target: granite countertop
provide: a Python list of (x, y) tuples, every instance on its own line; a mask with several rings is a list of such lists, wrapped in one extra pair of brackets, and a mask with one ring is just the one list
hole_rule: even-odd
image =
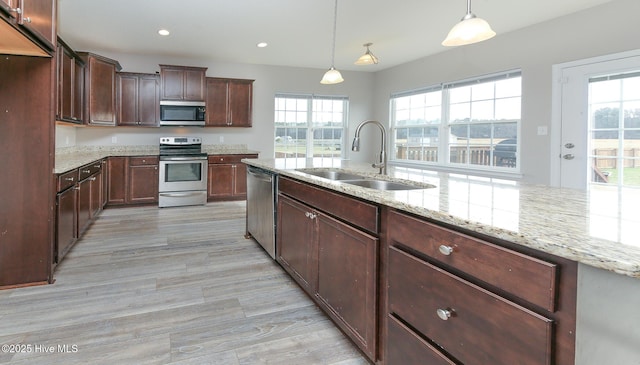
[(507, 180), (399, 167), (390, 167), (388, 175), (391, 180), (406, 180), (433, 185), (435, 187), (415, 190), (382, 191), (359, 187), (310, 175), (295, 169), (314, 168), (338, 169), (363, 174), (369, 177), (380, 177), (370, 165), (334, 159), (243, 159), (245, 163), (317, 185), (421, 216), (457, 226), (623, 275), (640, 278), (640, 214), (636, 213), (640, 202), (640, 193), (631, 190), (621, 193), (608, 187), (595, 187), (587, 191), (528, 184)]
[[(54, 173), (59, 174), (73, 169), (106, 157), (117, 156), (138, 156), (159, 155), (159, 148), (157, 145), (143, 145), (139, 146), (93, 146), (56, 148)], [(244, 145), (202, 145), (202, 151), (210, 155), (231, 154), (258, 154), (258, 151), (250, 150)]]

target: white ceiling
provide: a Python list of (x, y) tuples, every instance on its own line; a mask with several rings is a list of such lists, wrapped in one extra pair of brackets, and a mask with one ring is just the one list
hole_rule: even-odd
[[(224, 62), (305, 67), (327, 69), (331, 64), (331, 54), (334, 6), (334, 0), (58, 0), (58, 30), (61, 37), (76, 50), (84, 50), (141, 54), (176, 56)], [(338, 0), (338, 9), (335, 66), (340, 70), (377, 71), (447, 50), (441, 43), (451, 27), (466, 14), (466, 0)], [(498, 35), (601, 4), (612, 0), (472, 0), (472, 12), (489, 22)], [(379, 65), (357, 66), (352, 64), (365, 50), (362, 44), (372, 42), (371, 50), (380, 60)], [(171, 31), (169, 37), (161, 37), (156, 32), (163, 27)], [(256, 44), (263, 41), (270, 45), (265, 48), (257, 48)]]

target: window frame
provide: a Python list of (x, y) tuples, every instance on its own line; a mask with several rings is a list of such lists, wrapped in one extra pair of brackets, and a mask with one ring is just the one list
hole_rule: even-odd
[[(421, 88), (394, 93), (390, 95), (389, 104), (390, 126), (390, 145), (394, 150), (397, 145), (397, 130), (401, 128), (434, 126), (438, 128), (437, 159), (433, 161), (429, 161), (406, 159), (398, 159), (395, 150), (389, 151), (390, 159), (390, 164), (401, 166), (424, 168), (430, 168), (438, 170), (457, 172), (471, 172), (482, 175), (516, 177), (521, 176), (521, 146), (522, 138), (521, 134), (522, 118), (522, 70), (516, 69), (452, 82), (448, 82)], [(520, 115), (516, 122), (516, 157), (515, 167), (506, 167), (491, 165), (472, 164), (468, 161), (464, 163), (450, 162), (450, 145), (449, 132), (452, 125), (473, 125), (483, 124), (470, 120), (466, 123), (451, 123), (450, 118), (450, 90), (455, 88), (476, 85), (510, 79), (519, 78), (521, 83), (519, 96), (520, 100)], [(402, 97), (431, 93), (436, 92), (441, 92), (440, 115), (440, 123), (412, 124), (407, 127), (397, 125), (395, 101)], [(505, 124), (513, 122), (490, 122), (492, 132), (496, 124)], [(495, 109), (495, 103), (498, 98), (494, 94), (491, 100)], [(491, 142), (490, 147), (498, 145)], [(494, 151), (490, 151), (491, 159)]]
[[(328, 157), (346, 159), (346, 141), (348, 134), (349, 96), (337, 95), (301, 94), (297, 93), (284, 93), (280, 92), (275, 94), (274, 99), (274, 158), (278, 149), (277, 141), (279, 128), (277, 114), (280, 110), (276, 106), (279, 98), (288, 99), (298, 99), (306, 101), (307, 106), (306, 111), (306, 127), (290, 127), (298, 129), (305, 129), (306, 137), (305, 152), (304, 157), (296, 153), (293, 157), (286, 156), (278, 158), (330, 158)], [(314, 123), (314, 114), (320, 111), (314, 110), (314, 102), (319, 100), (342, 101), (343, 106), (341, 126), (341, 136), (339, 145), (340, 149), (340, 156), (318, 156), (314, 155), (314, 132), (318, 130), (336, 128), (334, 127), (317, 127)]]

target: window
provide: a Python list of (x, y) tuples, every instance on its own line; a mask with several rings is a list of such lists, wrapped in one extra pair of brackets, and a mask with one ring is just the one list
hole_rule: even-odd
[(592, 164), (591, 173), (591, 182), (597, 184), (616, 185), (620, 187), (640, 187), (640, 72), (629, 73), (593, 78), (589, 79), (589, 140), (590, 150), (589, 160)]
[(447, 84), (432, 88), (391, 95), (391, 124), (394, 150), (391, 158), (398, 162), (417, 164), (427, 164), (466, 168), (477, 168), (493, 170), (518, 171), (519, 138), (521, 107), (521, 78), (520, 71)]
[(275, 98), (275, 158), (290, 157), (332, 157), (343, 158), (344, 150), (343, 136), (346, 130), (347, 120), (348, 99), (344, 97), (305, 95), (295, 95), (277, 94)]

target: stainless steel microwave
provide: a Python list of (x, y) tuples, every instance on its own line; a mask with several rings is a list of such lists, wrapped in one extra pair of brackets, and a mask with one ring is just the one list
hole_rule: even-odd
[(206, 111), (205, 102), (187, 101), (160, 101), (160, 126), (205, 126), (205, 121)]

